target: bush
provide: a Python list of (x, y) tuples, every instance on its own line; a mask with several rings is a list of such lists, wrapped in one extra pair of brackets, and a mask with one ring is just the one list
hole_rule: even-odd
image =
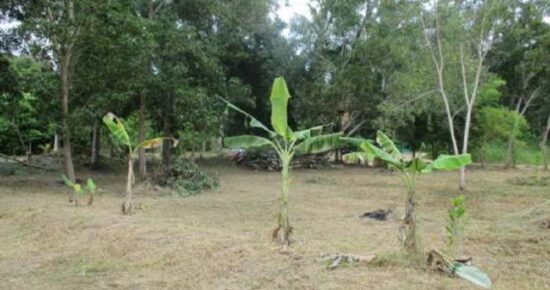
[(205, 190), (215, 189), (219, 186), (219, 182), (217, 176), (212, 176), (201, 170), (194, 161), (183, 158), (177, 158), (173, 163), (171, 168), (167, 174), (154, 176), (154, 182), (159, 185), (168, 187), (176, 191), (179, 196), (185, 197), (198, 194)]

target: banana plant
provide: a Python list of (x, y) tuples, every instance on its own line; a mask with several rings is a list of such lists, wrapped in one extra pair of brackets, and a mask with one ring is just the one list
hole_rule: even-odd
[(133, 183), (135, 182), (133, 169), (133, 165), (140, 149), (147, 149), (155, 147), (163, 140), (169, 140), (173, 141), (173, 147), (177, 146), (177, 140), (170, 137), (160, 137), (147, 140), (140, 143), (134, 142), (131, 140), (122, 120), (111, 113), (107, 113), (103, 118), (103, 122), (110, 131), (112, 139), (118, 144), (127, 148), (128, 152), (128, 169), (125, 199), (122, 205), (122, 213), (125, 215), (131, 214), (132, 210), (132, 201), (133, 197), (132, 191)]
[(281, 178), (280, 211), (278, 215), (278, 222), (277, 226), (273, 232), (273, 239), (277, 241), (282, 247), (282, 251), (287, 251), (290, 243), (290, 237), (293, 229), (289, 221), (289, 214), (288, 210), (290, 178), (290, 164), (295, 154), (315, 154), (329, 151), (338, 147), (341, 143), (340, 138), (342, 133), (328, 134), (321, 134), (324, 126), (318, 126), (302, 131), (293, 131), (288, 124), (288, 102), (291, 97), (284, 78), (279, 77), (274, 80), (270, 97), (271, 107), (271, 123), (272, 129), (263, 124), (251, 115), (226, 100), (222, 99), (228, 107), (244, 115), (249, 123), (250, 127), (261, 129), (266, 133), (267, 137), (251, 135), (246, 135), (227, 137), (224, 140), (225, 147), (236, 149), (269, 148), (274, 149), (278, 156), (282, 166), (281, 173)]
[(85, 195), (87, 191), (89, 196), (88, 200), (87, 205), (90, 206), (93, 204), (94, 197), (96, 189), (96, 186), (94, 182), (91, 178), (88, 178), (85, 187), (80, 184), (71, 180), (64, 175), (62, 175), (65, 184), (73, 189), (74, 195), (74, 201), (76, 206), (79, 206), (79, 198)]
[[(378, 131), (376, 138), (377, 146), (373, 141), (365, 140), (358, 146), (362, 151), (345, 154), (343, 157), (346, 162), (351, 162), (364, 161), (371, 162), (375, 159), (378, 159), (385, 163), (391, 168), (397, 170), (407, 190), (407, 197), (405, 207), (405, 215), (401, 224), (399, 237), (403, 247), (410, 253), (416, 253), (417, 249), (416, 226), (416, 217), (415, 200), (417, 179), (421, 174), (430, 173), (435, 170), (455, 170), (465, 166), (471, 163), (471, 157), (469, 154), (455, 155), (441, 155), (432, 162), (424, 160), (418, 156), (414, 157), (407, 157), (401, 153), (390, 138), (382, 132)], [(354, 144), (359, 143), (355, 139)]]

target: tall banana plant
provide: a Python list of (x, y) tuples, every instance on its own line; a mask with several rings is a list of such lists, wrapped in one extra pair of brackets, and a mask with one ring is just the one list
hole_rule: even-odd
[[(405, 207), (405, 214), (400, 229), (399, 237), (404, 248), (410, 253), (416, 253), (417, 249), (416, 226), (416, 217), (415, 200), (417, 179), (421, 174), (430, 173), (435, 170), (455, 170), (463, 167), (471, 163), (471, 157), (469, 154), (455, 155), (441, 155), (432, 162), (425, 161), (419, 157), (407, 157), (401, 153), (390, 138), (378, 130), (376, 139), (377, 147), (372, 140), (363, 140), (359, 145), (360, 151), (346, 154), (343, 157), (346, 162), (358, 162), (356, 161), (369, 162), (378, 159), (385, 163), (390, 167), (398, 171), (407, 190), (407, 195)], [(353, 144), (358, 144), (357, 140), (353, 140)]]
[(278, 215), (278, 223), (276, 228), (273, 232), (273, 239), (277, 241), (282, 247), (283, 252), (287, 250), (290, 243), (290, 236), (293, 229), (289, 221), (289, 211), (288, 211), (290, 176), (290, 164), (295, 154), (313, 154), (325, 152), (337, 148), (340, 144), (341, 133), (329, 134), (321, 134), (324, 126), (318, 126), (302, 131), (293, 131), (288, 125), (288, 102), (291, 97), (284, 78), (279, 77), (274, 80), (270, 99), (271, 105), (271, 129), (246, 112), (229, 102), (224, 100), (228, 107), (244, 115), (249, 123), (251, 127), (263, 130), (267, 135), (266, 137), (251, 135), (247, 135), (228, 137), (223, 140), (226, 147), (236, 149), (248, 149), (261, 147), (272, 148), (276, 151), (282, 165), (281, 174), (281, 178), (280, 211)]
[(121, 146), (125, 147), (128, 151), (128, 169), (126, 191), (125, 196), (125, 200), (122, 205), (122, 213), (125, 215), (131, 214), (132, 210), (132, 203), (133, 197), (132, 188), (135, 180), (134, 178), (133, 165), (140, 149), (146, 149), (153, 148), (163, 140), (168, 139), (173, 141), (173, 146), (177, 146), (177, 142), (174, 138), (164, 137), (155, 138), (144, 141), (140, 143), (132, 142), (122, 120), (111, 113), (107, 113), (103, 118), (104, 123), (109, 130), (114, 141)]

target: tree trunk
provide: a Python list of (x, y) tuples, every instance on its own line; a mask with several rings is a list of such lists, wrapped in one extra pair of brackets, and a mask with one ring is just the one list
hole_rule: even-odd
[[(74, 182), (76, 180), (73, 162), (72, 157), (72, 150), (71, 143), (70, 130), (68, 121), (69, 109), (69, 91), (70, 87), (69, 74), (69, 67), (71, 55), (70, 49), (64, 57), (61, 62), (61, 67), (62, 93), (62, 119), (63, 141), (63, 148), (64, 164), (65, 174), (67, 178)], [(69, 199), (72, 200), (72, 197)]]
[(125, 200), (122, 205), (122, 211), (123, 215), (128, 215), (132, 213), (132, 187), (134, 179), (133, 166), (133, 159), (130, 155), (128, 161), (128, 173), (127, 180), (126, 193)]
[(26, 153), (27, 157), (27, 162), (30, 166), (31, 162), (32, 156), (32, 142), (29, 141), (28, 146)]
[(506, 160), (505, 168), (513, 168), (515, 167), (515, 163), (514, 159), (515, 159), (514, 155), (515, 155), (516, 136), (517, 134), (518, 118), (515, 118), (514, 121), (512, 131), (509, 138), (508, 143), (507, 149)]
[(289, 221), (288, 209), (288, 205), (289, 183), (290, 183), (289, 174), (290, 160), (282, 160), (282, 168), (281, 172), (282, 180), (282, 184), (280, 200), (280, 212), (278, 218), (278, 224), (277, 228), (273, 231), (273, 239), (282, 245), (282, 251), (284, 252), (288, 251), (288, 249), (290, 242), (290, 236), (292, 232), (292, 228)]
[(416, 220), (415, 205), (416, 205), (414, 200), (415, 196), (415, 190), (409, 189), (405, 206), (405, 215), (401, 226), (400, 227), (400, 238), (402, 245), (407, 252), (413, 254), (417, 252), (416, 227)]
[[(171, 163), (172, 153), (170, 140), (163, 140), (162, 143), (162, 167), (165, 174), (167, 174), (170, 169), (171, 165)], [(166, 136), (170, 136), (171, 130), (170, 119), (169, 114), (170, 113), (166, 112), (164, 118), (164, 127), (163, 129)]]
[(545, 171), (548, 170), (548, 159), (547, 144), (548, 136), (550, 132), (550, 117), (549, 115), (547, 122), (546, 127), (543, 133), (541, 142), (540, 147), (541, 145), (541, 150), (543, 163), (543, 167)]
[[(144, 94), (142, 93), (140, 97), (139, 121), (139, 141), (140, 143), (144, 141), (145, 141), (145, 105)], [(145, 149), (140, 147), (139, 152), (139, 176), (142, 180), (146, 178), (146, 164)]]
[(59, 136), (56, 132), (54, 135), (54, 136), (53, 152), (58, 152), (59, 150)]
[(92, 169), (96, 169), (99, 167), (100, 159), (100, 126), (99, 128), (98, 123), (97, 119), (96, 119), (93, 126), (92, 131), (91, 149), (90, 164), (90, 168)]

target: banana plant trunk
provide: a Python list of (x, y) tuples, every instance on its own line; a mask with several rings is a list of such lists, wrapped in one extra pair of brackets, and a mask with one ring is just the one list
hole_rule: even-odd
[(400, 228), (400, 237), (402, 245), (407, 252), (415, 254), (417, 250), (416, 230), (416, 226), (415, 199), (415, 189), (409, 189), (408, 191), (406, 204), (405, 205), (405, 215), (403, 219), (403, 222)]
[(132, 187), (134, 178), (133, 165), (134, 161), (131, 155), (128, 160), (128, 174), (127, 179), (126, 194), (124, 203), (122, 205), (122, 214), (127, 215), (131, 214), (132, 210)]
[(283, 251), (287, 250), (290, 243), (290, 236), (292, 229), (290, 225), (288, 211), (288, 200), (290, 179), (289, 174), (289, 170), (290, 160), (282, 160), (282, 168), (281, 172), (282, 180), (282, 184), (280, 200), (280, 213), (278, 219), (278, 225), (273, 234), (273, 238), (277, 240), (283, 247)]

